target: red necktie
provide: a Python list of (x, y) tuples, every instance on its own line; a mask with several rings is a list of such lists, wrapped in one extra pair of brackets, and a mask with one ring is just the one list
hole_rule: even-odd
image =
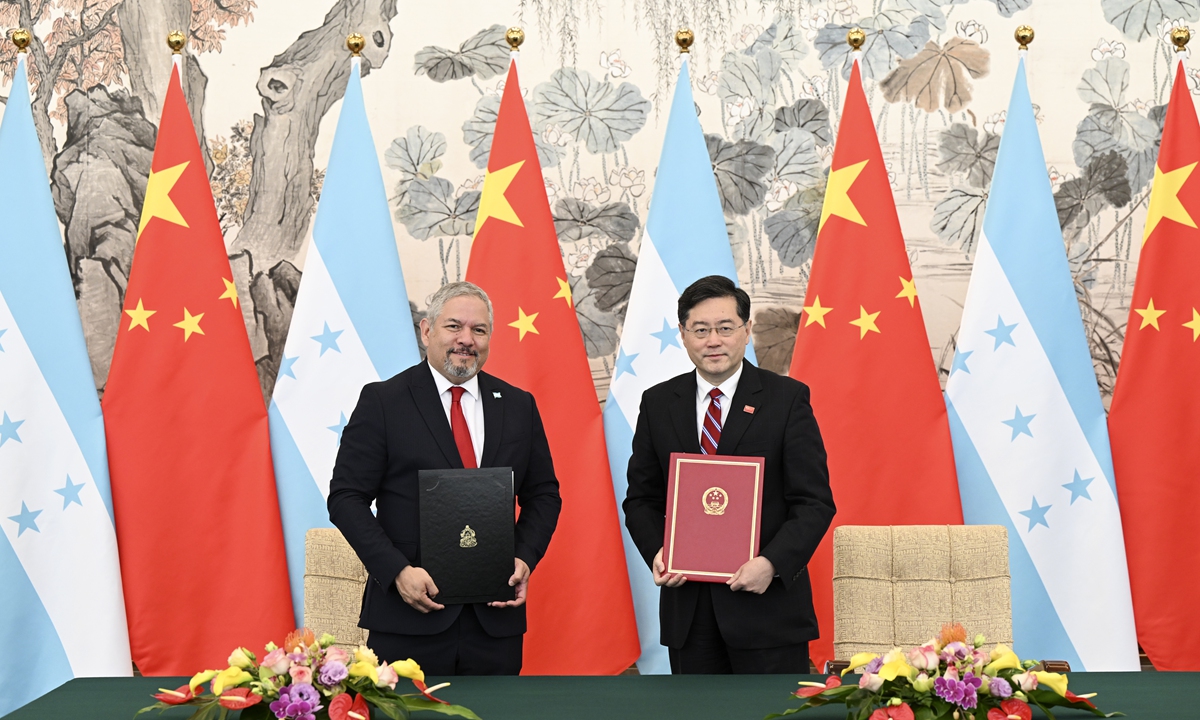
[(477, 468), (476, 458), (473, 443), (461, 404), (461, 397), (465, 390), (461, 386), (450, 387), (452, 398), (450, 417), (453, 434), (464, 468)]
[(704, 418), (700, 441), (702, 454), (716, 454), (721, 434), (721, 405), (720, 400), (722, 393), (719, 388), (713, 388), (709, 394), (710, 402)]

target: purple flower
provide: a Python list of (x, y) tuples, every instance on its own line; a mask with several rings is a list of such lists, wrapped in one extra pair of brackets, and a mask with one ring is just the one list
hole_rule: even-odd
[(1006, 679), (999, 677), (995, 677), (990, 680), (988, 688), (990, 695), (1001, 699), (1010, 697), (1013, 693), (1013, 689), (1010, 683)]
[(946, 701), (957, 705), (965, 709), (974, 709), (978, 703), (977, 692), (982, 685), (981, 679), (968, 672), (961, 681), (950, 677), (941, 677), (936, 679), (934, 683), (935, 694)]
[(331, 687), (336, 685), (348, 677), (348, 669), (343, 663), (335, 661), (323, 663), (318, 674), (318, 681), (326, 687)]
[(281, 688), (279, 699), (271, 703), (269, 708), (279, 720), (289, 719), (298, 720), (315, 720), (315, 713), (324, 708), (319, 703), (320, 695), (310, 684), (298, 683)]
[(879, 657), (875, 657), (863, 668), (863, 672), (874, 674), (879, 672), (883, 665), (883, 660)]

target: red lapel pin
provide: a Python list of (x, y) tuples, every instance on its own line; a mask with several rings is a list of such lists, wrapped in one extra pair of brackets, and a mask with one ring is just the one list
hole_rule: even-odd
[(754, 407), (749, 405), (745, 405), (743, 409), (744, 412), (750, 414), (754, 414), (755, 410), (755, 408)]

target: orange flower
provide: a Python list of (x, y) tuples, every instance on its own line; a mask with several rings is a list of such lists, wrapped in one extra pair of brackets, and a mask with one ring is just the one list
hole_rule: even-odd
[(293, 652), (297, 646), (301, 646), (305, 650), (317, 641), (313, 632), (307, 628), (298, 628), (287, 635), (285, 639), (284, 643), (281, 647), (287, 652)]
[(959, 642), (966, 643), (967, 637), (966, 631), (961, 623), (943, 625), (938, 640), (940, 646), (943, 647), (953, 642)]

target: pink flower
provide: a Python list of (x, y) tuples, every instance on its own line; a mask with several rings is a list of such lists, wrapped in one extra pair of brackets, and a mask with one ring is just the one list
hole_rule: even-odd
[(294, 683), (298, 683), (311, 684), (313, 677), (312, 668), (301, 665), (294, 665), (289, 669), (289, 673)]
[(278, 675), (286, 673), (291, 665), (291, 661), (288, 657), (286, 651), (282, 648), (277, 648), (265, 656), (262, 662), (262, 666), (270, 669), (274, 674)]
[(332, 646), (325, 650), (324, 662), (339, 662), (347, 666), (352, 662), (352, 657), (348, 651), (343, 648), (336, 646)]
[(907, 655), (910, 664), (919, 670), (933, 670), (938, 668), (939, 664), (939, 656), (932, 643), (910, 650)]
[(377, 688), (386, 686), (390, 689), (394, 690), (399, 678), (399, 676), (394, 668), (385, 663), (378, 668), (378, 680), (376, 683)]
[(859, 683), (859, 687), (867, 690), (871, 692), (878, 692), (884, 681), (882, 677), (877, 674), (864, 672), (860, 677)]
[(1015, 674), (1009, 679), (1013, 684), (1018, 686), (1021, 691), (1028, 692), (1037, 689), (1038, 685), (1038, 680), (1035, 674), (1031, 672)]

